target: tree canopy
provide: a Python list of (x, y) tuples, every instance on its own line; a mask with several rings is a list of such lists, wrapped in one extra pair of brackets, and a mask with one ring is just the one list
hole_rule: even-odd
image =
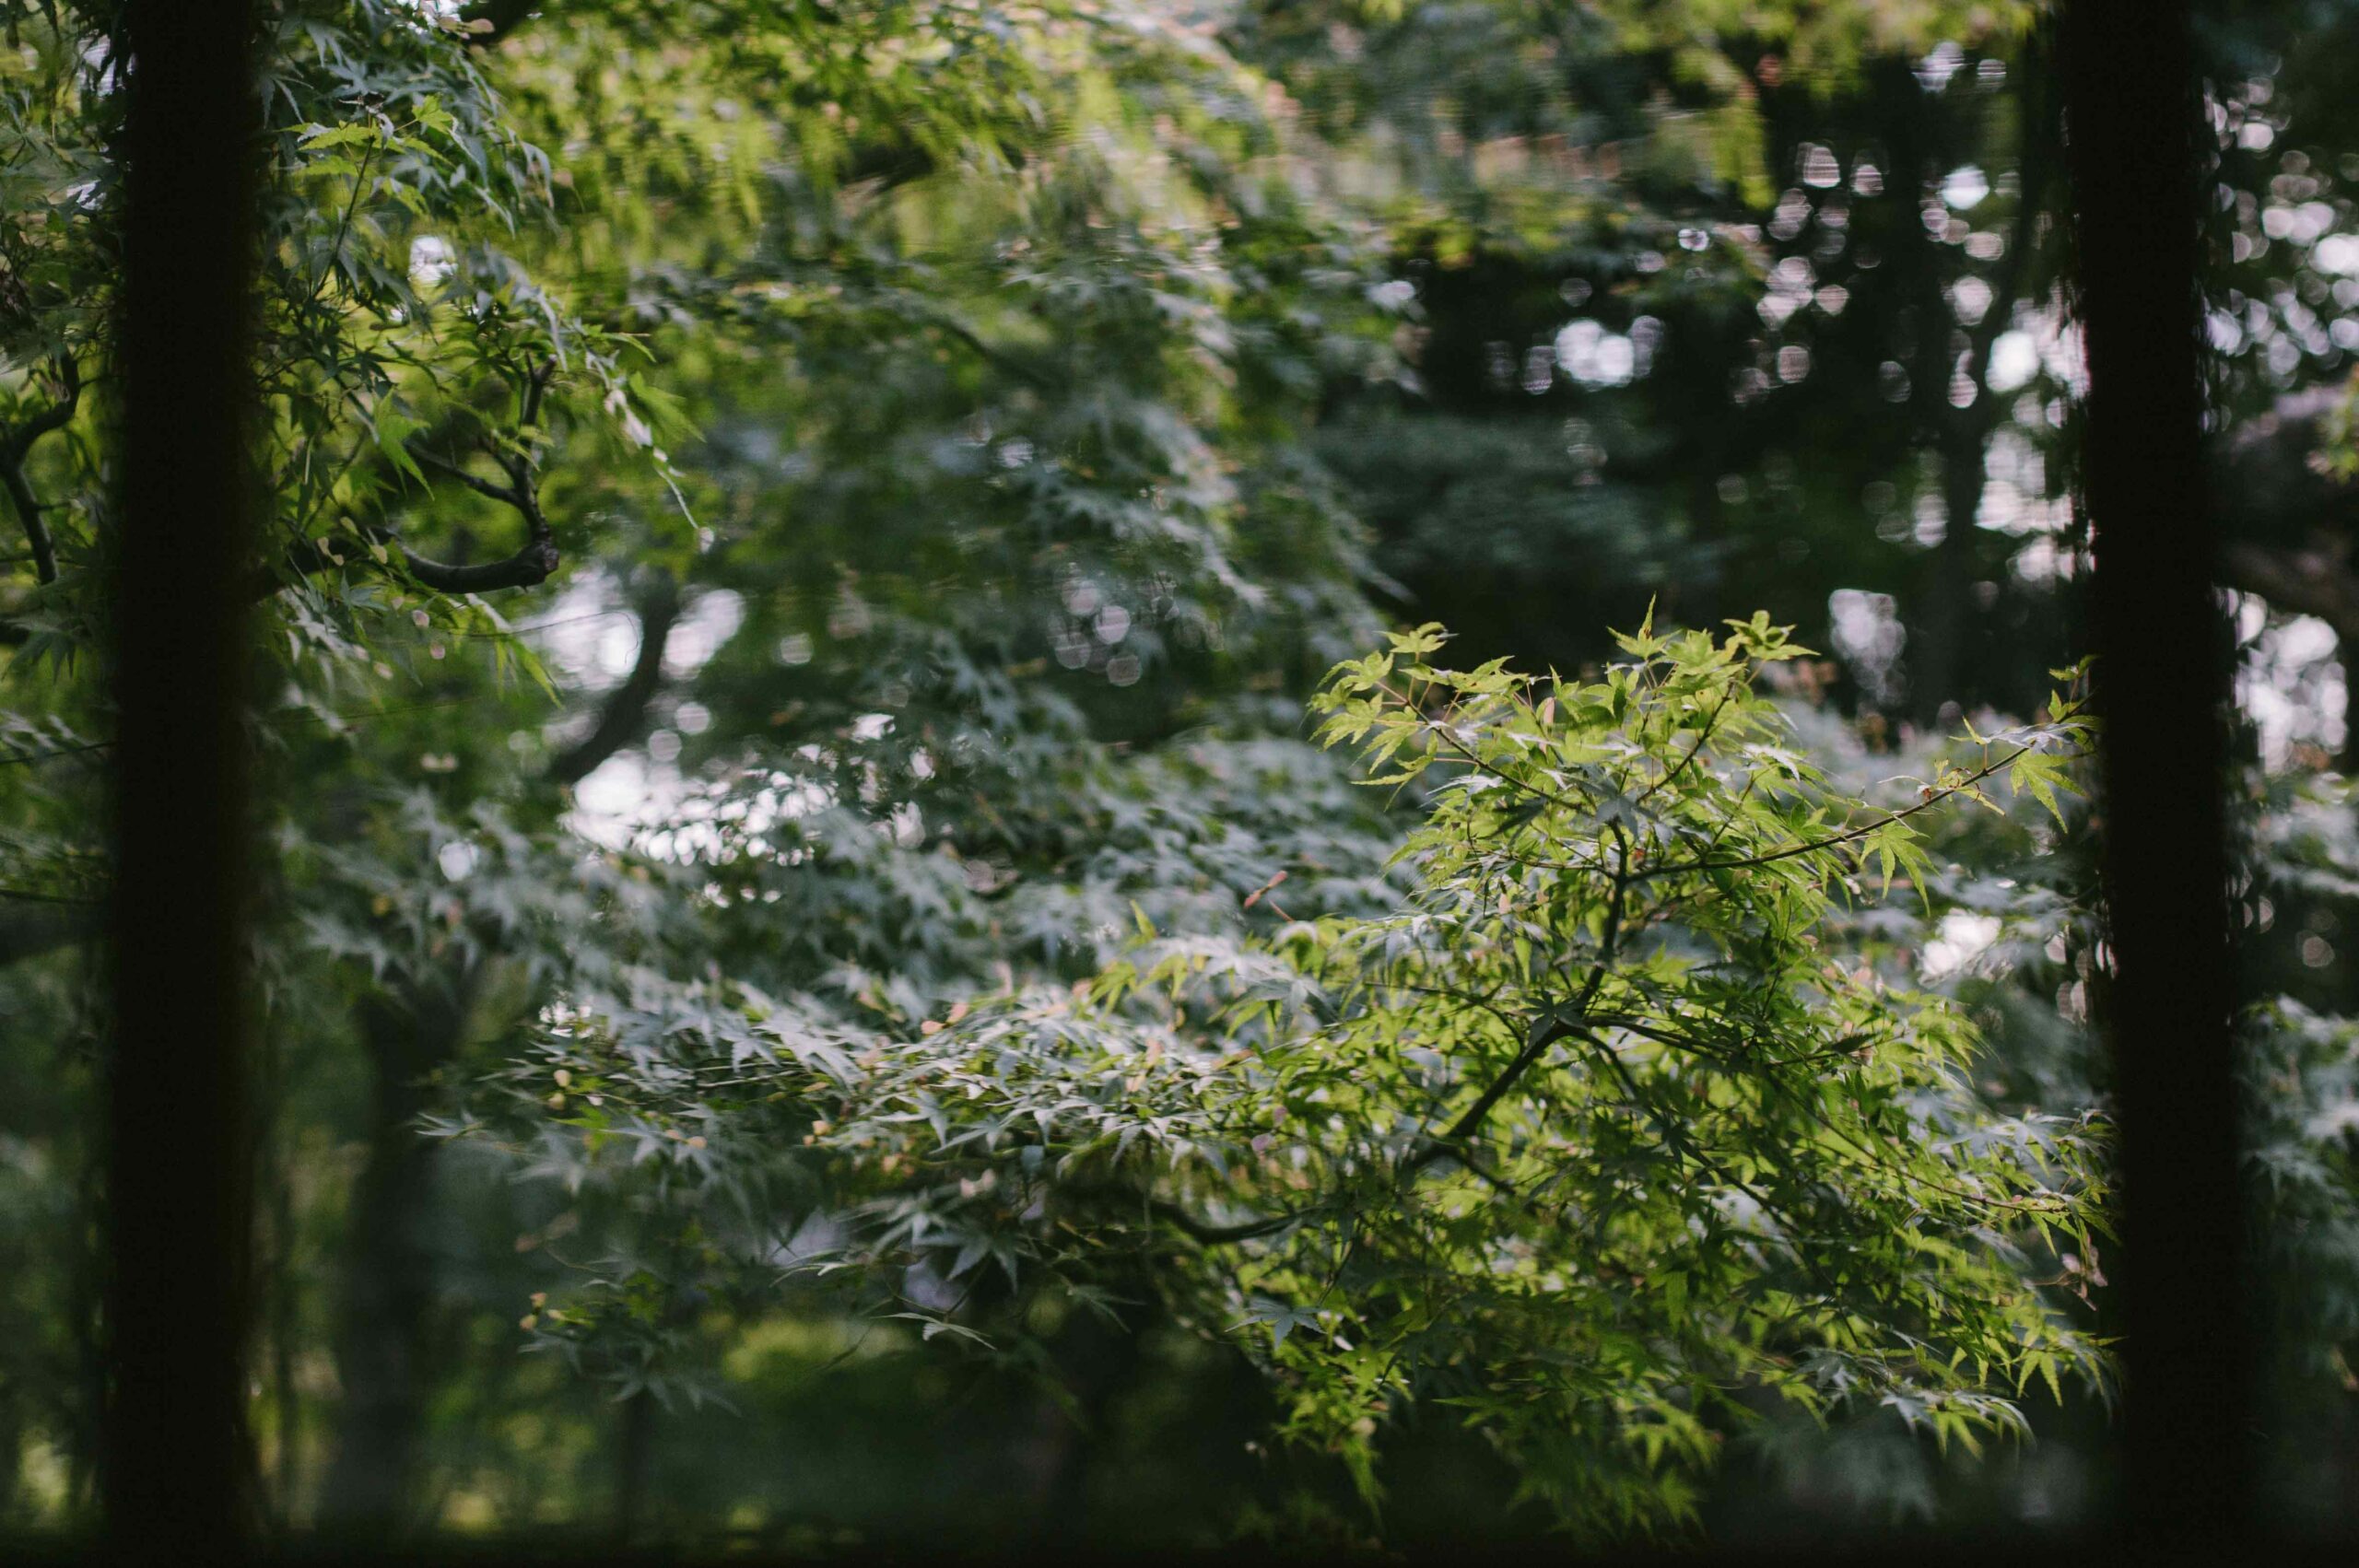
[[(2107, 1085), (2090, 1040), (2107, 981), (2074, 598), (2088, 536), (2071, 488), (2079, 373), (2044, 8), (2013, 0), (276, 0), (260, 7), (252, 703), (260, 1196), (252, 1439), (259, 1514), (284, 1530), (578, 1529), (800, 1543), (1020, 1539), (1409, 1540), (1561, 1529), (1591, 1539), (1934, 1512), (2071, 1517), (2105, 1462)], [(0, 575), (0, 1209), (29, 1264), (0, 1313), (0, 1525), (73, 1529), (88, 1515), (101, 1352), (93, 1094), (105, 1070), (102, 901), (125, 67), (114, 0), (0, 0), (0, 507), (18, 533)], [(2351, 353), (2359, 352), (2358, 168), (2333, 49), (2291, 51), (2274, 16), (2224, 19), (2211, 43), (2220, 249), (2212, 334), (2247, 672), (2246, 931), (2256, 1204), (2276, 1218), (2288, 1454), (2339, 1419), (2359, 1314), (2345, 908), (2359, 883), (2340, 745)], [(2322, 1515), (2321, 1445), (2284, 1487)]]

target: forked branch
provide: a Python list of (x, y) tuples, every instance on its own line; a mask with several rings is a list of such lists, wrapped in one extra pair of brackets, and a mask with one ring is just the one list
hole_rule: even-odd
[(57, 568), (53, 540), (42, 516), (46, 509), (35, 496), (22, 471), (32, 446), (41, 437), (68, 425), (76, 411), (81, 389), (77, 363), (69, 354), (52, 361), (57, 396), (0, 436), (0, 488), (5, 488), (18, 516), (39, 583), (47, 584), (56, 581)]
[[(370, 543), (398, 553), (405, 570), (421, 584), (442, 593), (460, 594), (538, 586), (555, 573), (561, 560), (554, 531), (539, 499), (534, 459), (522, 445), (490, 451), (505, 481), (488, 479), (463, 463), (414, 442), (406, 449), (417, 462), (516, 511), (525, 523), (526, 539), (511, 556), (478, 564), (448, 563), (417, 554), (382, 526), (363, 530)], [(537, 426), (555, 362), (546, 359), (526, 377), (520, 403), (519, 433)], [(342, 566), (346, 558), (319, 543), (307, 543), (290, 553), (288, 564), (297, 574), (306, 576)], [(256, 596), (266, 596), (281, 584), (276, 575), (264, 570), (256, 580)]]

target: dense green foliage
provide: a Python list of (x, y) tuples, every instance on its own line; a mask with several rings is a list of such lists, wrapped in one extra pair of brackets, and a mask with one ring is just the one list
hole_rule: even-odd
[[(1320, 699), (1328, 739), (1364, 747), (1386, 786), (1426, 785), (1432, 807), (1398, 852), (1415, 878), (1396, 912), (1287, 923), (1254, 943), (1156, 932), (1085, 989), (1019, 988), (874, 1044), (763, 997), (732, 1019), (701, 989), (664, 1005), (643, 993), (578, 996), (511, 1080), (522, 1106), (581, 1137), (539, 1157), (576, 1188), (651, 1159), (741, 1216), (734, 1241), (795, 1270), (902, 1280), (890, 1315), (976, 1340), (1018, 1325), (1040, 1276), (1086, 1303), (1148, 1279), (1185, 1325), (1265, 1325), (1287, 1436), (1338, 1451), (1373, 1501), (1379, 1425), (1406, 1402), (1449, 1406), (1508, 1454), (1525, 1492), (1586, 1529), (1689, 1516), (1721, 1431), (1766, 1398), (1825, 1412), (1890, 1407), (1945, 1441), (2022, 1425), (2005, 1394), (2095, 1367), (2094, 1348), (2028, 1281), (2021, 1242), (2089, 1248), (2096, 1184), (2084, 1119), (1989, 1117), (1971, 1083), (1978, 1044), (1956, 1010), (1849, 968), (1822, 939), (1829, 903), (1930, 867), (1908, 819), (2000, 774), (2054, 806), (2078, 720), (1989, 740), (1976, 766), (1946, 766), (1899, 809), (1873, 813), (1832, 794), (1752, 683), (1754, 664), (1805, 652), (1759, 620), (1727, 638), (1625, 637), (1630, 661), (1590, 685), (1434, 669), (1432, 627), (1341, 668)], [(767, 1210), (750, 1182), (796, 1142), (816, 1150), (810, 1187)], [(599, 1331), (598, 1309), (569, 1303), (540, 1314), (565, 1346)]]
[[(282, 1528), (582, 1528), (789, 1540), (1385, 1539), (1795, 1527), (1929, 1513), (2072, 1521), (2104, 1469), (2103, 946), (2077, 764), (2086, 721), (2048, 674), (2072, 659), (2071, 337), (2039, 8), (1989, 0), (276, 0), (262, 6), (255, 679), (260, 1301), (252, 1422), (260, 1515)], [(0, 1527), (73, 1527), (88, 1517), (100, 1366), (94, 1098), (107, 1020), (90, 937), (107, 878), (102, 822), (122, 68), (111, 0), (0, 0), (0, 512), (23, 540), (0, 564), (0, 1244), (16, 1259), (0, 1303)], [(2351, 138), (2334, 49), (2288, 53), (2284, 27), (2352, 28), (2325, 0), (2219, 29), (2220, 366), (2231, 462), (2291, 447), (2292, 483), (2248, 485), (2247, 630), (2254, 1162), (2282, 1308), (2285, 1496), (2331, 1515), (2359, 1313), (2350, 962), (2333, 948), (2359, 879), (2346, 785), (2322, 771), (2339, 669), (2291, 612), (2333, 616), (2298, 509), (2340, 505), (2351, 427), (2263, 419), (2359, 353)]]

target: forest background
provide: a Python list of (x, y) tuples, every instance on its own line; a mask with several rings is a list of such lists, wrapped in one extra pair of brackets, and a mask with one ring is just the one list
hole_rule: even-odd
[[(672, 1), (289, 0), (264, 7), (263, 537), (253, 563), (258, 988), (252, 1495), (270, 1527), (853, 1542), (1456, 1540), (1553, 1528), (1766, 1535), (1930, 1518), (2073, 1526), (2107, 1481), (2101, 937), (2069, 694), (2087, 532), (2071, 489), (2077, 380), (2059, 119), (2042, 8), (1992, 0)], [(2359, 6), (2292, 0), (2209, 14), (2212, 416), (2239, 677), (2239, 909), (2251, 1066), (2250, 1162), (2275, 1328), (2269, 1480), (2289, 1518), (2347, 1527), (2359, 1448), (2359, 1070), (2343, 640), (2359, 630), (2349, 359), (2359, 351)], [(103, 1367), (94, 1107), (102, 1073), (105, 688), (121, 80), (114, 6), (7, 0), (0, 74), (0, 474), (16, 537), (0, 567), (0, 1522), (46, 1533), (88, 1522)], [(1950, 1164), (1831, 1165), (1791, 1140), (1799, 1082), (1672, 1068), (1622, 1043), (1527, 1080), (1518, 1064), (1596, 1018), (1736, 1017), (1676, 956), (1700, 942), (1772, 999), (1744, 1022), (1827, 1060), (1892, 1038), (1926, 1053), (1840, 1071), (1862, 1137), (1930, 1128)], [(1747, 865), (1712, 884), (1719, 917), (1640, 901), (1631, 833), (1654, 821)], [(1584, 895), (1452, 861), (1449, 830), (1605, 847)], [(1532, 1196), (1523, 1161), (1572, 1126), (1586, 1235), (1483, 1217)], [(1512, 756), (1614, 744), (1650, 783), (1562, 800)], [(1559, 994), (1489, 970), (1508, 927), (1592, 977)], [(1386, 1143), (1426, 1092), (1481, 1105), (1448, 1149)], [(1434, 1213), (1388, 1231), (1368, 1170), (1438, 1171)], [(1797, 782), (1767, 818), (1716, 766), (1768, 746)], [(1937, 806), (1804, 876), (1780, 846)], [(1989, 1350), (2001, 1375), (1895, 1364), (1889, 1336)], [(2015, 1207), (2060, 1204), (2058, 1235), (1953, 1206), (1949, 1179)], [(1978, 790), (1985, 735), (2058, 767)], [(1416, 914), (1493, 898), (1499, 924), (1434, 937)], [(1767, 1255), (1714, 1227), (1758, 1187)], [(1180, 1074), (1193, 1040), (1212, 1061), (1250, 1045), (1268, 1073)], [(1495, 816), (1464, 786), (1487, 765), (1529, 800)], [(1343, 738), (1417, 759), (1378, 790)]]

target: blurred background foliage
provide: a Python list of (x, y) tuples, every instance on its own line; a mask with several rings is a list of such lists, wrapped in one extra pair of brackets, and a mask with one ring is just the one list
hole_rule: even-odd
[[(257, 1509), (276, 1529), (579, 1531), (682, 1540), (1216, 1543), (1248, 1534), (1436, 1543), (1544, 1528), (1511, 1466), (1445, 1420), (1404, 1421), (1372, 1516), (1337, 1458), (1272, 1443), (1272, 1387), (1234, 1342), (1181, 1327), (1153, 1288), (1018, 1294), (988, 1347), (898, 1319), (732, 1242), (754, 1215), (814, 1199), (796, 1149), (750, 1169), (675, 1124), (628, 1162), (585, 1163), (560, 1119), (520, 1141), (476, 1119), (534, 1033), (583, 997), (663, 1019), (712, 1059), (774, 1000), (842, 1040), (905, 1038), (981, 994), (1086, 981), (1154, 928), (1225, 936), (1394, 907), (1410, 813), (1309, 742), (1303, 704), (1323, 673), (1403, 622), (1450, 626), (1454, 663), (1592, 670), (1646, 614), (1693, 626), (1763, 609), (1816, 649), (1778, 691), (1816, 763), (1863, 797), (1968, 720), (2034, 720), (2076, 646), (2070, 242), (2042, 8), (1993, 0), (273, 0), (257, 47), (267, 135), (258, 311), (266, 542), (254, 565), (259, 1117), (252, 1442)], [(2359, 5), (2223, 3), (2206, 12), (2213, 420), (2239, 672), (2242, 929), (2252, 1047), (2252, 1178), (2277, 1326), (2271, 1482), (2288, 1518), (2350, 1527), (2359, 1452), (2359, 937), (2343, 643), (2359, 632), (2359, 462), (2347, 389), (2359, 339)], [(88, 1520), (100, 1381), (94, 1093), (103, 1063), (104, 680), (120, 67), (109, 0), (0, 0), (0, 1525), (49, 1533)], [(1865, 902), (1840, 921), (1849, 959), (1955, 1000), (1985, 1034), (1988, 1105), (2071, 1114), (2104, 1094), (2102, 921), (2084, 849), (2102, 806), (2044, 827), (2031, 806), (1939, 815), (1921, 896)], [(2037, 1443), (1945, 1449), (1904, 1417), (1732, 1427), (1701, 1519), (1719, 1534), (1770, 1538), (1911, 1521), (2081, 1525), (2107, 1484), (2103, 1398), (2026, 1400)], [(2042, 1283), (2082, 1329), (2105, 1329), (2105, 1260), (2093, 1249)]]

